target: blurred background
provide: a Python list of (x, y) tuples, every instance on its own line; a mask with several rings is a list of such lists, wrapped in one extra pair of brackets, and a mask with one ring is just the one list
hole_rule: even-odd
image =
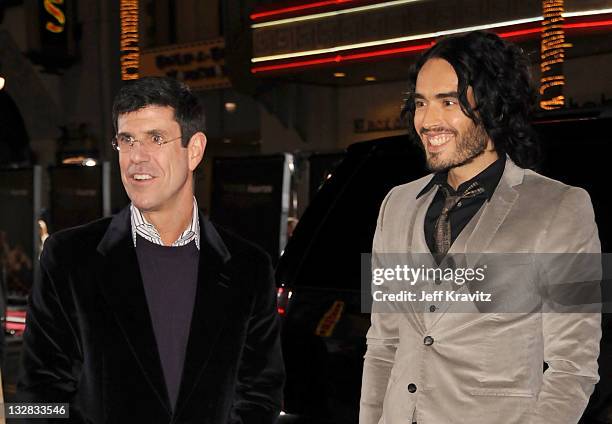
[[(522, 46), (528, 55), (540, 94), (537, 118), (542, 122), (589, 120), (609, 123), (612, 107), (612, 0), (569, 0), (552, 2), (535, 0), (297, 0), (293, 1), (243, 0), (0, 0), (0, 159), (0, 258), (4, 305), (8, 309), (5, 359), (7, 394), (15, 390), (11, 372), (17, 361), (27, 295), (38, 274), (36, 263), (44, 239), (53, 232), (114, 213), (129, 203), (120, 181), (117, 158), (109, 143), (114, 133), (111, 118), (111, 101), (121, 85), (142, 76), (167, 75), (185, 82), (196, 92), (206, 109), (208, 145), (204, 162), (197, 171), (195, 193), (201, 208), (215, 220), (263, 246), (277, 263), (295, 226), (321, 186), (345, 157), (348, 145), (379, 138), (402, 136), (409, 145), (405, 123), (399, 117), (409, 68), (416, 56), (441, 36), (486, 28)], [(606, 157), (610, 136), (604, 124), (588, 135), (603, 142), (589, 155)], [(577, 145), (565, 144), (567, 156)]]

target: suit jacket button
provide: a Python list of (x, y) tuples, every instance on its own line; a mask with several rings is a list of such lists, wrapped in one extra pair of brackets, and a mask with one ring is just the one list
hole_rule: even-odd
[(430, 336), (426, 336), (423, 341), (426, 346), (429, 346), (433, 344), (434, 343), (434, 339)]
[(429, 308), (430, 313), (431, 312), (435, 312), (437, 308), (436, 307), (435, 305), (431, 305)]
[(412, 383), (410, 383), (407, 387), (408, 391), (411, 393), (415, 393), (417, 389), (416, 385)]

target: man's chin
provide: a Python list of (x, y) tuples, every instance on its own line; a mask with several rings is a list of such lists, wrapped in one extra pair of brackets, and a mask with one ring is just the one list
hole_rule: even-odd
[(466, 158), (461, 159), (457, 158), (453, 160), (444, 161), (440, 160), (437, 161), (432, 158), (427, 158), (427, 167), (430, 172), (438, 173), (443, 172), (447, 172), (454, 168), (462, 167), (463, 166), (472, 163), (475, 159), (484, 154), (484, 149), (473, 154)]
[(149, 201), (141, 199), (131, 199), (132, 205), (138, 209), (140, 211), (144, 213), (150, 212), (154, 212), (156, 209), (156, 205), (151, 201)]
[(429, 171), (434, 173), (445, 172), (455, 166), (451, 162), (442, 160), (441, 158), (433, 156), (435, 157), (427, 157), (426, 164)]

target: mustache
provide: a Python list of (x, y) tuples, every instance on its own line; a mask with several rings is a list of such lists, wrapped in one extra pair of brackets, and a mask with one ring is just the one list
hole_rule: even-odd
[(440, 127), (421, 128), (420, 132), (418, 133), (422, 136), (426, 135), (430, 133), (440, 133), (449, 132), (453, 134), (453, 135), (457, 135), (457, 131), (451, 128), (449, 128), (438, 126)]

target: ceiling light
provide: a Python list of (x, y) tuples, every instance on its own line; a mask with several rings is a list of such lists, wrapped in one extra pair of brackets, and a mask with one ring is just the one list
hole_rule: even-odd
[(377, 80), (376, 77), (372, 76), (367, 76), (363, 79), (365, 79), (365, 81), (372, 82)]
[(62, 164), (69, 165), (78, 165), (92, 167), (97, 165), (97, 160), (93, 158), (81, 155), (79, 156), (67, 157), (62, 160)]
[(234, 102), (226, 102), (224, 105), (226, 111), (230, 113), (231, 113), (235, 112), (237, 108), (237, 104)]
[(2, 90), (4, 86), (5, 82), (5, 79), (1, 77), (0, 78), (0, 90)]
[(346, 73), (342, 72), (336, 72), (332, 75), (337, 78), (341, 78), (346, 77)]

